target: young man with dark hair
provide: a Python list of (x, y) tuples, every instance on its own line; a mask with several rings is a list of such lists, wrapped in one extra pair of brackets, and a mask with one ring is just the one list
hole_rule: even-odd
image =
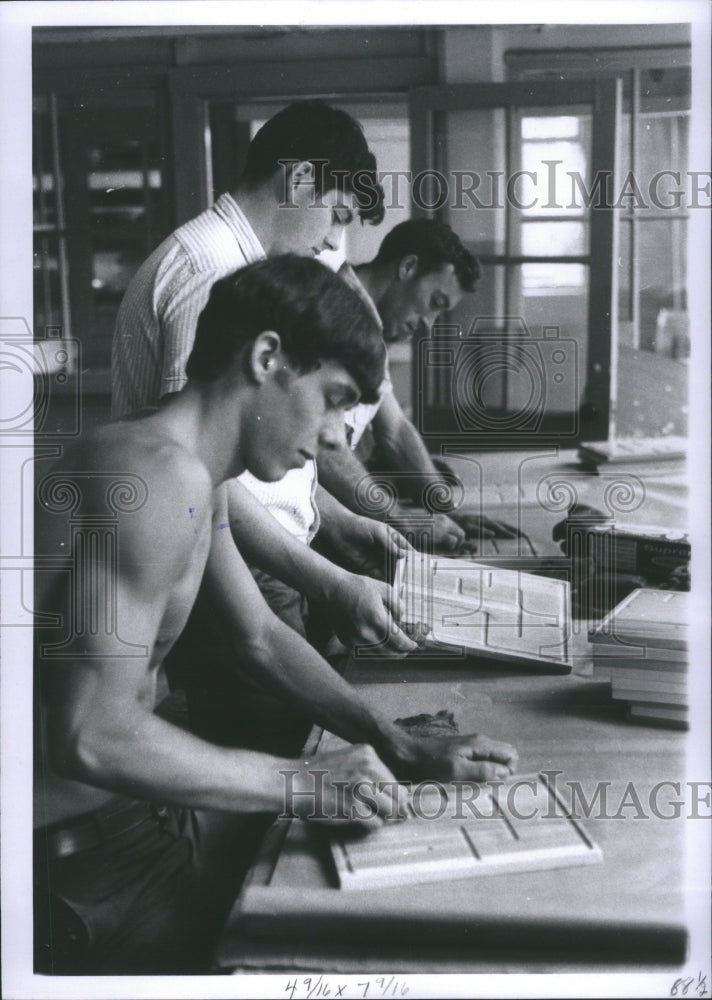
[[(376, 180), (376, 162), (359, 125), (348, 113), (311, 99), (290, 104), (263, 125), (249, 146), (244, 172), (234, 192), (221, 195), (213, 206), (175, 231), (147, 259), (132, 280), (119, 308), (112, 352), (112, 415), (123, 416), (157, 404), (162, 397), (179, 390), (186, 382), (185, 366), (193, 343), (197, 321), (215, 281), (250, 262), (287, 252), (310, 257), (339, 246), (343, 230), (357, 215), (372, 224), (383, 218), (383, 192)], [(383, 639), (390, 651), (401, 654), (416, 647), (395, 625), (386, 607), (390, 599), (384, 585), (362, 576), (396, 555), (403, 543), (394, 530), (354, 515), (316, 487), (314, 460), (310, 459), (302, 468), (293, 469), (278, 482), (264, 483), (247, 470), (229, 488), (229, 525), (271, 606), (303, 635), (302, 594), (329, 607), (344, 636), (367, 644)], [(352, 572), (345, 571), (302, 544), (312, 539), (320, 527), (337, 545)], [(284, 524), (295, 525), (294, 532), (285, 533)]]
[(323, 250), (338, 248), (343, 230), (356, 216), (375, 225), (383, 219), (383, 192), (376, 181), (376, 163), (358, 123), (351, 116), (320, 101), (303, 101), (290, 104), (262, 126), (248, 148), (245, 168), (234, 192), (221, 195), (212, 207), (174, 231), (146, 260), (132, 280), (119, 308), (112, 352), (112, 416), (122, 416), (155, 404), (165, 394), (179, 390), (185, 382), (185, 365), (192, 346), (197, 321), (214, 281), (253, 261), (285, 252), (314, 257)]
[[(478, 262), (448, 225), (437, 221), (420, 219), (400, 223), (385, 236), (373, 261), (354, 267), (344, 263), (339, 273), (365, 299), (381, 323), (385, 342), (393, 343), (428, 333), (442, 311), (454, 309), (465, 294), (473, 293), (481, 272)], [(367, 460), (364, 435), (374, 450), (373, 467), (386, 474), (406, 473), (396, 485), (408, 484), (412, 499), (419, 501), (442, 482), (441, 499), (449, 492), (423, 441), (395, 397), (390, 381), (386, 378), (378, 401), (370, 406), (363, 401), (346, 415), (350, 442), (320, 455), (318, 463), (319, 479), (326, 489), (352, 511), (372, 517), (386, 516), (365, 502), (372, 481), (361, 458)], [(514, 531), (505, 524), (452, 510), (449, 515), (434, 512), (429, 518), (434, 548), (447, 552), (457, 552), (471, 533), (473, 546), (494, 533), (508, 537)], [(415, 513), (410, 509), (402, 513), (404, 523)], [(395, 519), (400, 513), (395, 506), (388, 515)]]
[[(392, 782), (391, 767), (405, 776), (479, 780), (508, 775), (517, 760), (513, 748), (479, 737), (414, 739), (370, 707), (298, 636), (269, 611), (229, 536), (225, 482), (245, 469), (268, 482), (343, 438), (344, 409), (374, 392), (383, 370), (383, 346), (378, 327), (357, 296), (317, 262), (289, 257), (257, 263), (218, 283), (200, 323), (186, 387), (150, 414), (89, 432), (38, 485), (36, 606), (42, 626), (37, 629), (35, 789), (36, 965), (43, 972), (90, 974), (203, 972), (245, 863), (234, 856), (237, 814), (278, 812), (283, 806), (283, 770), (294, 772), (294, 791), (314, 790), (312, 767), (324, 772), (322, 814), (334, 819), (338, 793), (350, 811), (356, 781)], [(306, 761), (271, 757), (250, 750), (218, 747), (172, 725), (153, 712), (159, 666), (185, 623), (216, 539), (228, 538), (228, 545), (217, 545), (218, 560), (227, 551), (228, 587), (220, 586), (215, 600), (227, 600), (233, 640), (276, 691), (346, 740), (368, 743)], [(393, 783), (375, 794), (376, 814), (362, 821), (377, 824), (397, 807), (400, 793)], [(295, 795), (307, 814), (314, 801)]]
[[(325, 193), (334, 190), (342, 194), (353, 193), (361, 222), (379, 224), (384, 218), (383, 191), (377, 179), (375, 157), (366, 146), (362, 129), (358, 122), (345, 112), (313, 100), (297, 101), (275, 115), (259, 131), (249, 146), (242, 176), (242, 185), (249, 190), (258, 189), (263, 183), (272, 181), (279, 167), (285, 167), (285, 181), (289, 170), (309, 160), (313, 167), (315, 202)], [(276, 237), (277, 243), (286, 244), (293, 238), (281, 220)], [(296, 207), (297, 202), (289, 197), (290, 189), (288, 184), (282, 193), (285, 204)], [(318, 244), (314, 249), (317, 254), (323, 248)], [(293, 252), (300, 252), (298, 248), (290, 247)]]

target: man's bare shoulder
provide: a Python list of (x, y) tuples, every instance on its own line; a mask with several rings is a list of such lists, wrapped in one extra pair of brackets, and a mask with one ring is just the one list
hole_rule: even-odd
[[(171, 480), (174, 487), (179, 489), (184, 482), (192, 488), (202, 485), (208, 491), (212, 490), (209, 473), (201, 458), (190, 450), (177, 436), (168, 435), (153, 424), (149, 418), (132, 421), (110, 423), (88, 432), (67, 456), (68, 462), (72, 467), (105, 472), (114, 469), (118, 472), (148, 473), (155, 482), (165, 478)], [(180, 480), (176, 480), (176, 474), (180, 474)]]
[(213, 502), (213, 484), (204, 462), (176, 437), (167, 434), (149, 418), (142, 420), (112, 423), (86, 433), (80, 442), (67, 452), (57, 469), (69, 479), (76, 477), (82, 493), (82, 508), (87, 514), (96, 505), (103, 505), (110, 489), (114, 498), (130, 512), (142, 511), (144, 518), (162, 517), (169, 523), (179, 516), (189, 520), (192, 516), (209, 517)]

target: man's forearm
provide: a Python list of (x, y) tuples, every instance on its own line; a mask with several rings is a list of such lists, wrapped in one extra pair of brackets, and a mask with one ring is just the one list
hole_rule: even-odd
[(240, 483), (232, 482), (228, 484), (228, 513), (230, 526), (235, 543), (246, 560), (272, 576), (276, 577), (313, 600), (321, 601), (328, 600), (332, 588), (344, 571), (313, 550), (283, 528), (258, 500), (253, 497)]
[(242, 642), (239, 651), (261, 683), (288, 704), (299, 710), (316, 724), (350, 742), (371, 744), (385, 763), (397, 773), (407, 773), (417, 758), (415, 741), (377, 709), (373, 707), (318, 654), (304, 639), (273, 616), (268, 630), (257, 644), (251, 642), (247, 648)]
[[(378, 477), (371, 475), (349, 448), (345, 447), (320, 453), (318, 460), (319, 477), (321, 486), (343, 506), (353, 513), (382, 521), (397, 515), (397, 505), (380, 502), (389, 498), (383, 494)], [(322, 506), (320, 499), (319, 506), (321, 512)]]
[(425, 489), (443, 478), (435, 464), (419, 434), (409, 421), (405, 420), (390, 432), (376, 435), (379, 451), (383, 461), (384, 471), (407, 473), (413, 500), (421, 503)]
[[(207, 594), (231, 631), (236, 655), (262, 687), (267, 689), (313, 721), (349, 741), (371, 743), (379, 753), (386, 752), (391, 760), (408, 754), (409, 740), (368, 706), (355, 689), (343, 680), (303, 638), (282, 622), (269, 610), (240, 557), (231, 538), (219, 530), (214, 536), (203, 581)], [(224, 508), (220, 505), (219, 512), (222, 518)]]
[[(97, 709), (80, 730), (80, 737), (72, 746), (55, 748), (57, 759), (62, 761), (62, 776), (89, 783), (118, 793), (162, 803), (187, 807), (242, 812), (277, 812), (283, 807), (283, 780), (279, 770), (294, 766), (294, 762), (239, 748), (225, 748), (211, 744), (143, 709), (121, 706), (121, 711), (112, 711), (111, 702)], [(137, 753), (137, 747), (151, 748), (149, 753)]]

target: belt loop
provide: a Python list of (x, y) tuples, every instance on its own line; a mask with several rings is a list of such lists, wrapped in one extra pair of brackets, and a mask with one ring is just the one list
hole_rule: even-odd
[(158, 825), (160, 830), (163, 831), (168, 820), (170, 812), (168, 807), (164, 805), (158, 806), (160, 805), (151, 804), (151, 812)]

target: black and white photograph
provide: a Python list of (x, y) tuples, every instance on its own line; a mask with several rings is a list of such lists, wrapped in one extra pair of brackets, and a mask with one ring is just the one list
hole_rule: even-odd
[(280, 997), (289, 1000), (539, 997), (709, 997), (712, 990), (710, 692), (711, 3), (707, 2), (466, 3), (108, 2), (10, 2), (0, 8), (0, 365), (3, 996), (11, 1000)]

